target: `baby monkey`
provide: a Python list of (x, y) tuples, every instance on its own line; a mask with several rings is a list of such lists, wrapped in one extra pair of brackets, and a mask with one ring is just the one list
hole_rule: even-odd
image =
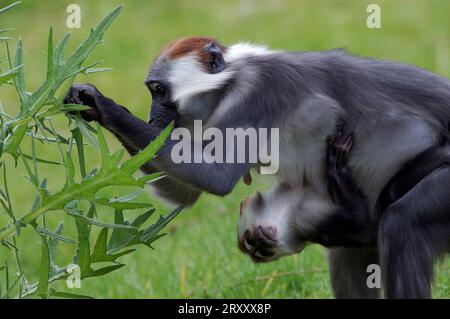
[(251, 256), (254, 261), (260, 262), (271, 261), (287, 255), (298, 253), (309, 243), (317, 243), (327, 247), (337, 246), (352, 247), (376, 246), (379, 221), (387, 207), (405, 195), (416, 185), (433, 172), (448, 168), (450, 164), (450, 154), (449, 131), (443, 133), (439, 143), (425, 150), (409, 161), (392, 177), (380, 193), (373, 213), (370, 212), (366, 197), (354, 181), (348, 164), (348, 157), (354, 143), (353, 134), (346, 132), (345, 125), (338, 125), (334, 137), (327, 137), (326, 166), (326, 174), (329, 197), (318, 194), (306, 186), (296, 186), (280, 183), (264, 194), (258, 192), (253, 196), (244, 200), (241, 204), (238, 235), (238, 241), (240, 249)]
[(274, 260), (287, 255), (298, 253), (309, 243), (318, 243), (324, 246), (367, 246), (374, 245), (376, 241), (376, 225), (375, 218), (370, 215), (366, 198), (363, 193), (353, 180), (350, 169), (347, 165), (348, 157), (354, 143), (353, 134), (345, 132), (344, 126), (338, 126), (333, 137), (328, 137), (326, 141), (327, 146), (326, 159), (326, 175), (329, 187), (329, 197), (318, 194), (306, 186), (293, 186), (279, 182), (270, 190), (263, 194), (258, 192), (241, 203), (238, 237), (239, 248), (257, 262), (265, 262)]

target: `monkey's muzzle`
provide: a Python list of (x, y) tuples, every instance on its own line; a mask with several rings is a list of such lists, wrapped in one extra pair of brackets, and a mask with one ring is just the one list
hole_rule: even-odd
[(272, 260), (275, 255), (277, 251), (276, 228), (272, 226), (264, 227), (260, 225), (252, 229), (248, 229), (244, 231), (243, 237), (238, 239), (240, 249), (251, 257), (253, 261), (258, 262), (267, 262)]

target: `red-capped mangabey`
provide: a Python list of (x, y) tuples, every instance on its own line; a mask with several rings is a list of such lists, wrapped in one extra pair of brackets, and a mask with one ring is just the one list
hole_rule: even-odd
[[(408, 161), (424, 150), (439, 143), (441, 133), (447, 130), (447, 121), (450, 117), (450, 83), (447, 79), (413, 66), (390, 62), (356, 57), (342, 51), (308, 52), (273, 51), (264, 47), (247, 44), (238, 44), (226, 47), (209, 38), (193, 37), (175, 41), (168, 45), (155, 60), (145, 82), (153, 97), (151, 115), (157, 119), (148, 123), (135, 117), (124, 108), (102, 95), (94, 86), (86, 84), (74, 84), (65, 101), (89, 105), (94, 109), (84, 113), (84, 118), (97, 120), (117, 137), (132, 154), (142, 149), (160, 133), (162, 124), (175, 119), (176, 126), (191, 127), (192, 120), (202, 119), (204, 128), (215, 128), (222, 132), (227, 128), (280, 128), (278, 181), (294, 186), (306, 185), (319, 196), (328, 197), (323, 161), (325, 150), (323, 139), (334, 130), (338, 118), (345, 120), (355, 136), (355, 144), (349, 160), (355, 181), (367, 198), (370, 214), (374, 215), (376, 200), (389, 179)], [(405, 195), (387, 207), (379, 223), (377, 249), (338, 248), (331, 251), (330, 268), (340, 274), (333, 285), (337, 296), (375, 297), (377, 293), (370, 289), (362, 288), (361, 278), (365, 278), (367, 265), (379, 262), (383, 271), (382, 277), (386, 297), (430, 297), (434, 260), (449, 246), (450, 230), (450, 171), (446, 167), (433, 170)], [(179, 141), (173, 135), (151, 163), (142, 168), (145, 173), (160, 169), (169, 175), (156, 186), (159, 194), (177, 203), (194, 203), (202, 190), (222, 196), (231, 192), (238, 180), (254, 166), (247, 158), (241, 163), (214, 162), (205, 158), (201, 164), (194, 161), (175, 163), (171, 157), (171, 150)], [(191, 141), (193, 153), (190, 159), (197, 157), (198, 142)], [(229, 155), (236, 149), (225, 147), (222, 151)]]

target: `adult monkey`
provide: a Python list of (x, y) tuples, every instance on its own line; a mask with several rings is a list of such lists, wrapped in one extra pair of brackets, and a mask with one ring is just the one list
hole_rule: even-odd
[[(328, 197), (323, 164), (325, 149), (322, 142), (334, 129), (337, 119), (343, 119), (355, 136), (355, 144), (348, 162), (355, 180), (367, 197), (369, 208), (373, 214), (378, 196), (385, 185), (403, 164), (431, 146), (437, 145), (450, 117), (450, 84), (448, 80), (416, 67), (389, 62), (355, 57), (339, 51), (295, 53), (271, 51), (263, 47), (239, 44), (226, 48), (211, 38), (191, 37), (170, 43), (157, 58), (145, 82), (153, 95), (152, 112), (156, 120), (147, 123), (133, 116), (125, 109), (102, 95), (94, 86), (78, 84), (73, 86), (67, 98), (67, 102), (87, 104), (93, 108), (82, 115), (89, 120), (96, 120), (118, 137), (131, 154), (144, 148), (172, 118), (176, 118), (176, 125), (190, 127), (193, 119), (202, 119), (206, 126), (220, 129), (241, 127), (268, 128), (281, 127), (279, 180), (291, 185), (308, 184), (318, 194)], [(386, 298), (430, 297), (433, 260), (448, 247), (450, 223), (450, 197), (447, 190), (450, 186), (450, 172), (446, 167), (431, 172), (404, 196), (386, 208), (379, 226), (378, 249), (339, 248), (331, 250), (329, 259), (335, 293), (339, 297), (376, 297), (378, 293), (365, 287), (367, 265), (381, 261), (382, 275)], [(202, 190), (221, 196), (229, 193), (241, 176), (249, 172), (252, 166), (249, 162), (235, 164), (217, 163), (173, 163), (170, 154), (176, 140), (168, 140), (152, 163), (142, 168), (145, 173), (158, 169), (166, 172), (170, 177), (157, 186), (162, 195), (176, 202), (193, 203)]]

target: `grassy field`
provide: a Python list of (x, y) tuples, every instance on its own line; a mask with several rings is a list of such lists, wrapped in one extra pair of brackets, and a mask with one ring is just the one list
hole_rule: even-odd
[[(112, 67), (113, 71), (91, 76), (78, 77), (77, 81), (95, 83), (104, 94), (112, 97), (119, 103), (125, 105), (139, 117), (146, 118), (149, 111), (150, 97), (143, 83), (147, 71), (160, 47), (173, 38), (189, 35), (213, 35), (226, 45), (242, 40), (266, 44), (272, 48), (292, 50), (324, 50), (339, 47), (360, 55), (388, 59), (418, 65), (450, 78), (450, 2), (445, 0), (426, 0), (378, 1), (382, 9), (382, 29), (370, 29), (366, 27), (366, 7), (371, 1), (306, 1), (290, 0), (217, 1), (77, 0), (82, 10), (82, 28), (73, 31), (70, 47), (74, 47), (103, 15), (119, 3), (124, 3), (124, 10), (107, 33), (104, 43), (90, 56), (90, 61), (103, 60), (102, 67)], [(272, 181), (267, 178), (259, 178), (250, 188), (240, 183), (233, 193), (223, 199), (204, 194), (194, 207), (187, 209), (168, 226), (168, 235), (155, 244), (155, 250), (140, 248), (138, 252), (121, 259), (127, 266), (105, 277), (85, 280), (77, 293), (104, 298), (184, 298), (188, 297), (235, 298), (330, 298), (331, 294), (323, 249), (313, 244), (301, 254), (263, 265), (255, 265), (237, 249), (236, 236), (239, 202), (258, 188), (267, 188)], [(25, 1), (19, 7), (1, 16), (0, 27), (13, 27), (12, 36), (24, 39), (28, 89), (33, 90), (45, 77), (45, 54), (48, 28), (52, 24), (57, 38), (69, 31), (64, 23), (67, 17), (66, 6), (73, 1)], [(32, 232), (25, 230), (20, 239), (25, 266), (32, 276), (36, 276), (40, 255), (39, 240)], [(33, 188), (20, 174), (10, 175), (10, 188), (18, 211), (26, 211), (31, 205)], [(436, 298), (450, 298), (450, 263), (448, 259), (438, 267), (434, 294)], [(17, 108), (17, 101), (10, 89), (2, 87), (0, 96), (5, 108), (11, 111)], [(61, 185), (57, 169), (43, 165), (55, 188)], [(149, 194), (142, 195), (142, 200), (156, 202), (161, 213), (166, 213), (170, 209)], [(38, 152), (48, 158), (56, 158), (56, 152), (40, 145)], [(48, 217), (50, 224), (64, 217), (61, 213)], [(89, 155), (92, 167), (98, 160), (96, 151)], [(69, 233), (74, 232), (71, 218), (65, 218)], [(61, 116), (57, 126), (63, 130), (68, 122)], [(110, 145), (117, 149), (121, 146), (108, 134)], [(6, 255), (5, 248), (0, 247), (0, 262)], [(116, 195), (121, 190), (109, 189), (107, 195)], [(74, 249), (67, 243), (61, 247), (68, 252)], [(12, 2), (0, 0), (0, 8)], [(0, 228), (6, 221), (0, 213)], [(61, 262), (68, 262), (62, 253)], [(65, 290), (62, 283), (57, 287)], [(0, 60), (5, 60), (2, 51)]]

